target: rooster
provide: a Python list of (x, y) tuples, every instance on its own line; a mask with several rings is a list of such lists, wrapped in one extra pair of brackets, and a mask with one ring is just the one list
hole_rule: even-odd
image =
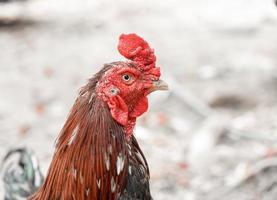
[(36, 192), (31, 195), (27, 200), (152, 200), (149, 185), (150, 174), (148, 165), (144, 155), (133, 133), (137, 118), (147, 111), (148, 107), (148, 102), (147, 95), (157, 90), (167, 90), (168, 86), (164, 81), (160, 80), (160, 68), (156, 66), (156, 59), (154, 51), (144, 39), (135, 34), (122, 34), (119, 39), (118, 49), (121, 55), (129, 60), (125, 62), (113, 62), (105, 65), (99, 72), (95, 74), (81, 90), (57, 139), (55, 150), (47, 175), (43, 183)]

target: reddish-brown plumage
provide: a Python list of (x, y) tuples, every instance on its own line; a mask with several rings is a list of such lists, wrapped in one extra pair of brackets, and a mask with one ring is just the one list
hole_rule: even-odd
[[(153, 89), (153, 81), (158, 81), (160, 74), (159, 68), (155, 68), (155, 58), (152, 50), (150, 54), (144, 53), (140, 53), (140, 58), (147, 59), (147, 54), (151, 57), (147, 62), (136, 61), (137, 56), (132, 57), (133, 62), (116, 62), (108, 64), (92, 78), (89, 81), (81, 90), (73, 106), (66, 122), (57, 140), (55, 152), (45, 181), (40, 190), (28, 199), (32, 200), (123, 200), (135, 197), (146, 200), (151, 198), (148, 182), (149, 178), (149, 170), (143, 154), (139, 147), (137, 142), (132, 133), (137, 117), (144, 113), (148, 109), (147, 96)], [(136, 189), (143, 191), (134, 192), (134, 188), (127, 186), (130, 184), (140, 184), (140, 178), (142, 187)], [(137, 174), (136, 182), (132, 183), (132, 175)], [(149, 45), (144, 43), (144, 48), (149, 49)], [(143, 68), (144, 65), (152, 65), (151, 67)], [(139, 40), (139, 45), (145, 40)], [(131, 49), (135, 48), (133, 44)], [(151, 63), (148, 61), (152, 59)]]

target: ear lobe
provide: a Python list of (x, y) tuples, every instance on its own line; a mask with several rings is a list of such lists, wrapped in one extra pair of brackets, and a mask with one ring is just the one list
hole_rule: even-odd
[(119, 95), (118, 95), (111, 97), (107, 103), (110, 109), (111, 114), (114, 119), (120, 124), (124, 126), (126, 126), (128, 123), (128, 108), (126, 104), (123, 100)]

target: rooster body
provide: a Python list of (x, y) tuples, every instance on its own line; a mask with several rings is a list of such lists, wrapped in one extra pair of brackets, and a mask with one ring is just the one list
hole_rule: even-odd
[(44, 182), (38, 190), (28, 200), (35, 200), (148, 200), (152, 199), (149, 187), (149, 170), (147, 162), (133, 134), (133, 130), (136, 123), (136, 119), (148, 110), (148, 102), (147, 95), (153, 91), (167, 89), (166, 85), (163, 81), (159, 80), (160, 74), (160, 69), (155, 66), (156, 59), (152, 50), (144, 40), (135, 34), (121, 35), (118, 48), (121, 54), (132, 61), (125, 62), (115, 62), (107, 64), (82, 88), (58, 137), (55, 152), (46, 177)]

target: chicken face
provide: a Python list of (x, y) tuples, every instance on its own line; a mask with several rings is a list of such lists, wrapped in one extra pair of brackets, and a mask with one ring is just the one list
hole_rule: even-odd
[(148, 102), (147, 95), (152, 92), (158, 90), (167, 90), (167, 84), (159, 79), (160, 77), (160, 68), (156, 66), (156, 58), (154, 51), (144, 39), (133, 33), (129, 34), (122, 34), (119, 38), (118, 50), (121, 55), (133, 62), (118, 62), (109, 64), (110, 68), (106, 70), (98, 84), (96, 91), (97, 95), (104, 101), (105, 101), (110, 109), (111, 114), (114, 119), (125, 128), (125, 131), (128, 137), (131, 135), (136, 122), (136, 118), (148, 110)]
[(160, 68), (156, 67), (146, 71), (141, 70), (135, 63), (130, 63), (118, 62), (105, 72), (102, 77), (98, 84), (97, 89), (97, 95), (101, 97), (108, 105), (110, 109), (112, 115), (115, 120), (122, 125), (128, 127), (128, 125), (131, 132), (136, 118), (146, 112), (148, 108), (148, 102), (147, 95), (152, 92), (158, 90), (167, 90), (167, 84), (159, 79), (160, 75)]

